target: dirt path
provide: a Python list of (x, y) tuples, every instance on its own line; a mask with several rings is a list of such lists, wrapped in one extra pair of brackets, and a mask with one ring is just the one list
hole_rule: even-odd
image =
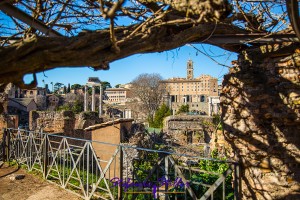
[[(31, 175), (33, 174), (28, 174), (25, 170), (21, 169), (17, 169), (16, 167), (12, 167), (5, 165), (0, 166), (0, 200), (47, 200), (77, 200), (82, 199), (77, 196), (68, 192), (57, 186), (48, 182), (37, 176)], [(22, 174), (26, 176), (20, 180), (11, 180), (12, 174)]]

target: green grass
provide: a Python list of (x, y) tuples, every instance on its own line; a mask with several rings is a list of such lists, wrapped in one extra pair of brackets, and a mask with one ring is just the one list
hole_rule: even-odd
[[(52, 166), (52, 169), (50, 169), (47, 179), (48, 180), (54, 182), (59, 185), (61, 185), (61, 183), (59, 179), (59, 174), (62, 181), (63, 177), (65, 182), (71, 173), (72, 171), (73, 170), (69, 167), (64, 167), (60, 165), (57, 165), (58, 171), (51, 170), (54, 168), (56, 169), (56, 167)], [(91, 192), (92, 188), (90, 187), (92, 184), (96, 184), (100, 176), (100, 171), (98, 174), (98, 178), (94, 175), (83, 170), (78, 170), (80, 178), (83, 184), (86, 184), (88, 179), (89, 181), (89, 191)], [(28, 171), (28, 168), (26, 164), (21, 164), (20, 167), (27, 170), (29, 174), (32, 174), (43, 179), (43, 175), (41, 166), (38, 164), (34, 164), (34, 165), (31, 171)], [(80, 185), (80, 181), (73, 178), (69, 178), (71, 179), (67, 182), (79, 187)], [(117, 190), (118, 188), (113, 187), (112, 183), (108, 180), (107, 181), (107, 182), (113, 194), (117, 195)], [(67, 189), (78, 193), (82, 193), (82, 191), (77, 188), (67, 184)], [(99, 195), (108, 197), (108, 196), (107, 192), (99, 189), (96, 189), (96, 193)], [(102, 179), (98, 185), (99, 186), (103, 188), (107, 188), (106, 187), (104, 180)], [(7, 163), (11, 166), (15, 166), (19, 164), (15, 161), (11, 161)], [(76, 171), (74, 170), (72, 174), (73, 177), (77, 177), (78, 179)]]

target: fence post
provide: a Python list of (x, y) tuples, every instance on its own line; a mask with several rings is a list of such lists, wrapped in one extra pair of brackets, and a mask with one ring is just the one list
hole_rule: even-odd
[(44, 134), (44, 148), (43, 163), (43, 175), (46, 180), (48, 168), (48, 163), (49, 159), (48, 158), (48, 154), (49, 142), (47, 138), (47, 134)]
[(234, 179), (234, 200), (239, 200), (240, 198), (240, 193), (241, 189), (240, 186), (241, 188), (240, 182), (241, 184), (240, 179), (240, 173), (239, 164), (237, 163), (233, 163)]
[[(169, 159), (167, 155), (165, 158), (165, 180), (166, 178), (165, 183), (165, 200), (168, 200), (169, 198), (169, 196), (167, 192), (168, 192), (169, 175), (169, 164), (168, 159)], [(175, 178), (176, 180), (176, 177)]]
[(7, 162), (6, 157), (6, 143), (7, 131), (4, 127), (3, 129), (3, 133), (2, 144), (2, 153), (3, 159), (2, 157), (4, 163), (6, 160)]
[[(123, 181), (123, 150), (122, 146), (119, 146), (120, 150), (119, 149), (120, 154), (120, 158), (119, 169), (119, 179)], [(119, 184), (118, 191), (118, 200), (122, 200), (123, 198), (123, 191), (122, 184)]]
[(236, 165), (237, 169), (237, 177), (238, 191), (238, 196), (237, 196), (239, 200), (241, 197), (242, 186), (241, 182), (242, 184), (241, 179), (241, 172), (242, 174), (241, 167), (243, 165), (238, 164)]
[(10, 157), (10, 140), (11, 136), (10, 132), (6, 129), (6, 142), (5, 140), (6, 146), (6, 161), (9, 161)]

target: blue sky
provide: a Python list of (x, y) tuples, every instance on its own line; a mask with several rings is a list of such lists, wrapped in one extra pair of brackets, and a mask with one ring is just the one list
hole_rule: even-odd
[[(113, 88), (117, 84), (123, 84), (131, 82), (134, 78), (143, 73), (158, 73), (165, 79), (173, 77), (186, 77), (186, 64), (188, 59), (192, 59), (194, 63), (194, 76), (197, 77), (201, 74), (208, 74), (219, 79), (220, 84), (223, 76), (228, 72), (228, 68), (219, 65), (206, 56), (200, 53), (197, 54), (195, 49), (187, 45), (170, 51), (158, 53), (144, 54), (135, 55), (110, 63), (110, 70), (103, 70), (95, 71), (92, 69), (87, 67), (73, 68), (58, 68), (53, 70), (49, 70), (42, 73), (37, 73), (38, 82), (39, 86), (43, 87), (43, 83), (42, 80), (49, 84), (49, 88), (51, 88), (50, 82), (54, 83), (59, 82), (67, 85), (69, 82), (71, 85), (76, 83), (81, 84), (86, 84), (88, 77), (97, 77), (101, 80), (110, 82)], [(210, 45), (196, 45), (199, 49), (203, 51), (203, 47), (215, 59), (220, 63), (230, 66), (231, 61), (237, 58), (235, 54)], [(32, 75), (27, 75), (23, 78), (28, 84), (32, 79)]]

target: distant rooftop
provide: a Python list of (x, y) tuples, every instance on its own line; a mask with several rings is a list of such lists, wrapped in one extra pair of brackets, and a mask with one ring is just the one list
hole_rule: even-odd
[(178, 77), (174, 77), (167, 79), (166, 79), (161, 82), (178, 82), (176, 81), (182, 82), (180, 81), (185, 82), (200, 81), (206, 79), (217, 79), (209, 75), (205, 74), (201, 74), (200, 76), (193, 79), (189, 79)]
[(98, 124), (93, 125), (86, 128), (83, 130), (89, 131), (93, 130), (98, 129), (109, 126), (120, 123), (125, 122), (130, 122), (134, 121), (133, 119), (129, 119), (119, 118), (121, 119), (117, 119), (113, 121), (109, 121), (104, 123)]

